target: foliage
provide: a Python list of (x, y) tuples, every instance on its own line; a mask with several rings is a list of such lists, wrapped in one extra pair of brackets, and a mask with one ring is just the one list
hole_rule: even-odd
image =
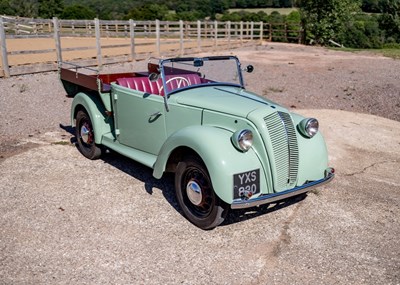
[[(395, 59), (400, 59), (400, 44), (395, 44), (393, 45), (387, 45), (389, 46), (384, 45), (383, 48), (377, 49), (370, 49), (350, 48), (340, 48), (341, 51), (353, 52), (366, 51), (376, 54), (377, 54)], [(331, 48), (335, 50), (339, 50), (339, 48)]]
[(384, 31), (386, 40), (388, 42), (400, 42), (400, 0), (381, 0), (379, 4), (381, 13), (382, 13), (379, 18), (379, 24), (380, 28)]
[(60, 16), (63, 11), (64, 5), (63, 0), (38, 0), (38, 15), (39, 17), (47, 19)]
[(11, 1), (7, 0), (0, 0), (0, 16), (1, 14), (8, 15), (14, 15), (15, 12), (11, 7), (9, 2)]
[(23, 17), (33, 17), (50, 18), (61, 15), (64, 5), (62, 0), (0, 0), (0, 14), (20, 16)]
[(372, 13), (378, 13), (380, 12), (379, 7), (379, 0), (363, 0), (361, 5), (362, 11)]
[(347, 22), (349, 22), (352, 18), (353, 13), (359, 11), (360, 3), (358, 0), (299, 0), (298, 3), (302, 16), (302, 20), (305, 27), (308, 32), (307, 36), (313, 39), (317, 44), (327, 44), (331, 40), (337, 40), (338, 36), (345, 31)]
[(165, 16), (169, 13), (168, 7), (164, 5), (151, 4), (147, 4), (142, 6), (134, 8), (125, 16), (125, 19), (144, 20), (165, 20)]
[(352, 20), (346, 23), (346, 32), (339, 34), (339, 40), (344, 46), (354, 48), (381, 48), (383, 44), (382, 39), (382, 32), (379, 28), (378, 17), (365, 14), (358, 14), (354, 16)]
[(381, 53), (383, 56), (390, 57), (394, 59), (400, 59), (400, 47), (398, 48), (384, 48), (378, 51), (375, 51)]
[(71, 5), (66, 7), (65, 7), (61, 15), (62, 20), (63, 19), (93, 19), (96, 17), (96, 13), (93, 10), (86, 6), (80, 5)]
[(0, 0), (0, 14), (15, 15), (16, 15), (24, 17), (37, 17), (38, 15), (38, 5), (36, 1), (34, 0)]
[(239, 10), (241, 11), (237, 11), (230, 13), (224, 13), (220, 19), (222, 21), (231, 21), (235, 22), (242, 21), (246, 22), (251, 21), (255, 22), (278, 23), (284, 23), (286, 20), (286, 16), (281, 14), (277, 11), (273, 11), (270, 15), (262, 11), (260, 11), (256, 13), (249, 12), (245, 10)]
[(277, 7), (293, 7), (295, 1), (293, 0), (238, 0), (234, 1), (231, 1), (230, 8), (258, 8)]
[(290, 32), (288, 34), (289, 37), (295, 37), (299, 34), (296, 32), (293, 31), (299, 30), (299, 23), (301, 23), (301, 16), (299, 11), (292, 11), (286, 18), (287, 28)]
[(178, 15), (180, 14), (187, 15), (190, 13), (198, 19), (203, 19), (208, 17), (211, 19), (215, 19), (217, 13), (224, 13), (229, 7), (229, 0), (194, 0), (189, 2), (187, 1), (179, 1), (175, 0), (175, 5), (170, 8), (175, 10)]
[[(24, 17), (32, 17), (51, 18), (55, 16), (66, 19), (90, 19), (97, 18), (105, 20), (131, 19), (136, 20), (161, 20), (174, 21), (181, 20), (192, 21), (199, 20), (244, 21), (276, 23), (286, 23), (285, 29), (292, 31), (298, 30), (298, 23), (301, 22), (309, 42), (325, 45), (328, 45), (331, 39), (348, 47), (373, 48), (379, 48), (389, 43), (400, 43), (400, 0), (194, 0), (190, 1), (184, 0), (118, 0), (118, 3), (114, 0), (0, 0), (0, 14), (13, 15)], [(292, 11), (290, 14), (273, 12), (278, 7), (292, 7), (285, 9)], [(288, 37), (295, 37), (298, 32), (289, 32)], [(275, 27), (280, 31), (284, 28)], [(230, 13), (229, 8), (235, 8)], [(297, 11), (294, 6), (300, 7)], [(369, 13), (362, 13), (361, 10)]]

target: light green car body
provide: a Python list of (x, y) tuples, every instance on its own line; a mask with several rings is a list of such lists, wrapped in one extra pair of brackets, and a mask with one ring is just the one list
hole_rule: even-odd
[[(322, 184), (333, 178), (333, 174), (328, 165), (328, 155), (325, 142), (320, 132), (310, 139), (300, 132), (298, 125), (305, 118), (290, 112), (281, 106), (240, 87), (230, 86), (203, 86), (176, 92), (168, 98), (168, 110), (166, 109), (164, 97), (134, 90), (112, 83), (110, 93), (100, 93), (80, 92), (74, 96), (71, 109), (71, 122), (74, 127), (77, 110), (85, 109), (90, 117), (95, 131), (95, 140), (96, 144), (105, 146), (153, 169), (153, 177), (160, 179), (164, 172), (171, 170), (179, 158), (173, 158), (186, 150), (198, 155), (204, 163), (210, 176), (214, 190), (217, 196), (233, 208), (245, 208), (274, 201), (308, 191), (310, 187)], [(251, 197), (234, 197), (235, 186), (234, 176), (243, 173), (251, 173), (255, 170), (259, 170), (259, 185), (260, 191)], [(289, 137), (271, 139), (271, 128), (280, 127), (281, 122), (288, 133), (287, 124), (292, 126), (292, 143), (297, 144), (296, 157), (293, 161), (281, 162), (277, 156), (279, 146), (288, 149)], [(253, 146), (246, 152), (237, 149), (232, 142), (232, 134), (243, 129), (251, 130), (253, 134)], [(282, 173), (290, 171), (291, 167), (295, 169), (292, 174)], [(278, 127), (268, 122), (278, 121)]]

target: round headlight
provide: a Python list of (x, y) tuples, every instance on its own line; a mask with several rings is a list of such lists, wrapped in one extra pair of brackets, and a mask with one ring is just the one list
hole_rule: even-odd
[(242, 130), (235, 132), (232, 136), (232, 142), (236, 148), (244, 152), (248, 151), (252, 146), (253, 144), (253, 135), (251, 130), (245, 129), (246, 130)]
[(317, 134), (318, 132), (319, 127), (319, 123), (317, 119), (313, 118), (307, 118), (309, 119), (304, 119), (300, 122), (299, 127), (299, 131), (304, 135), (307, 137), (311, 138)]

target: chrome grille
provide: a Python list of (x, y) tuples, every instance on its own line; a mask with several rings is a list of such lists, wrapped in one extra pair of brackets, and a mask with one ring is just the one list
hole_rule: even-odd
[(272, 157), (274, 161), (275, 167), (273, 171), (275, 179), (275, 191), (281, 191), (293, 187), (294, 187), (297, 179), (299, 154), (295, 128), (289, 114), (281, 112), (276, 112), (264, 118), (265, 123), (268, 130), (273, 153)]

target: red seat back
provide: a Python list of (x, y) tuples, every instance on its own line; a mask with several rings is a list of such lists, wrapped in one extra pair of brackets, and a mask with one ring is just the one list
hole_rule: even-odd
[[(125, 87), (147, 93), (164, 96), (165, 92), (164, 92), (162, 83), (161, 79), (154, 82), (152, 82), (146, 77), (128, 77), (124, 78), (120, 78), (116, 79), (117, 84)], [(166, 75), (166, 81), (170, 81), (167, 86), (168, 90), (171, 91), (179, 88), (188, 87), (186, 86), (201, 84), (202, 82), (200, 76), (197, 74), (179, 74), (175, 75)], [(179, 80), (179, 78), (184, 78), (188, 81), (183, 80)], [(177, 78), (177, 80), (173, 80), (173, 78)]]

